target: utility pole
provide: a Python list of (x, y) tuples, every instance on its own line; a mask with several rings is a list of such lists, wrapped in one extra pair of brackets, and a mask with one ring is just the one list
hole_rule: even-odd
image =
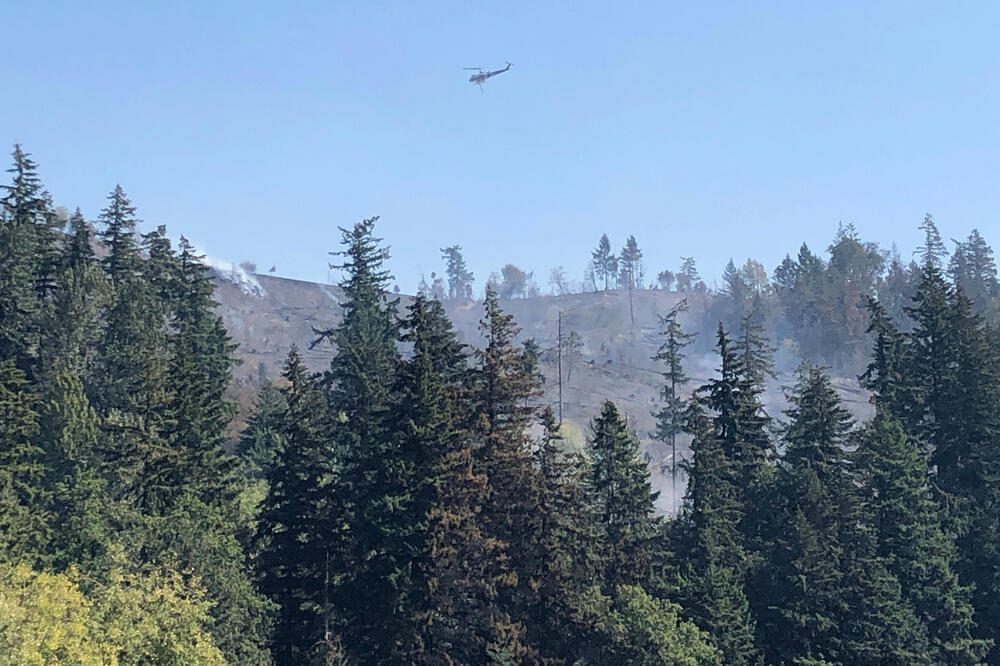
[(629, 300), (630, 324), (634, 326), (633, 293), (634, 279), (632, 274), (632, 270), (630, 267), (629, 272), (628, 298)]
[(558, 332), (557, 349), (558, 381), (558, 408), (559, 424), (561, 428), (563, 420), (563, 408), (562, 385), (563, 378), (562, 367), (562, 313), (560, 309), (558, 313)]

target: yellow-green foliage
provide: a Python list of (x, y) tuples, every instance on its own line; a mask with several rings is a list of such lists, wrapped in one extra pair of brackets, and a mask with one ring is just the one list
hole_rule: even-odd
[(585, 450), (586, 436), (584, 432), (579, 426), (567, 419), (562, 424), (559, 429), (559, 434), (563, 439), (564, 445), (567, 451), (578, 452), (582, 452)]
[(67, 574), (38, 573), (23, 565), (1, 565), (0, 570), (0, 652), (11, 666), (55, 665), (108, 666), (201, 664), (211, 666), (224, 666), (225, 662), (205, 628), (209, 622), (209, 604), (197, 584), (168, 569), (139, 573), (127, 573), (114, 568), (106, 582), (92, 585), (89, 595), (82, 594), (78, 573), (71, 569)]
[(629, 663), (648, 665), (662, 664), (676, 666), (704, 666), (721, 663), (719, 655), (710, 643), (708, 635), (698, 629), (695, 625), (680, 618), (681, 609), (677, 605), (651, 597), (638, 586), (621, 586), (618, 591), (620, 610), (616, 617), (620, 627), (628, 638), (627, 643), (635, 653)]
[(82, 666), (113, 664), (104, 657), (109, 656), (91, 634), (90, 625), (91, 604), (66, 576), (34, 572), (25, 565), (1, 565), (0, 570), (0, 654), (5, 655), (5, 663), (15, 666), (62, 664), (78, 664)]
[(182, 576), (167, 569), (141, 574), (125, 574), (118, 570), (112, 571), (109, 584), (97, 587), (94, 593), (95, 609), (93, 614), (97, 633), (120, 650), (117, 663), (121, 666), (136, 664), (188, 664), (221, 665), (225, 663), (205, 627), (211, 621), (208, 612), (211, 603), (204, 599), (204, 593), (196, 584), (184, 580)]
[(710, 637), (690, 622), (681, 619), (681, 608), (675, 604), (652, 597), (638, 586), (619, 586), (613, 598), (606, 596), (596, 586), (583, 594), (581, 611), (602, 638), (593, 663), (619, 663), (637, 666), (722, 666), (721, 654), (710, 644)]

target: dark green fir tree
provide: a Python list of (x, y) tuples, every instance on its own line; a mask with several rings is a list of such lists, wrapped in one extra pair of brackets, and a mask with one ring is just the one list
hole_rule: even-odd
[(639, 441), (616, 406), (609, 401), (604, 401), (601, 414), (592, 422), (588, 448), (589, 466), (588, 488), (601, 536), (600, 549), (604, 556), (604, 582), (610, 591), (619, 585), (647, 584), (650, 575), (654, 546), (653, 541), (657, 531), (654, 504), (659, 494), (652, 490), (648, 468), (641, 455)]
[(236, 453), (246, 466), (250, 474), (259, 478), (267, 478), (270, 469), (281, 454), (284, 447), (284, 440), (282, 431), (283, 423), (287, 409), (287, 404), (280, 389), (273, 382), (265, 382), (257, 391), (253, 411), (241, 436)]
[(696, 395), (688, 403), (685, 428), (692, 434), (691, 459), (684, 464), (688, 477), (688, 488), (674, 543), (679, 559), (677, 587), (687, 614), (700, 628), (708, 633), (712, 644), (719, 650), (726, 664), (760, 664), (760, 655), (755, 642), (755, 623), (745, 591), (748, 561), (739, 527), (744, 510), (735, 481), (736, 476), (731, 460), (724, 452), (715, 427)]
[(47, 474), (43, 449), (37, 445), (39, 396), (33, 392), (24, 374), (11, 360), (0, 361), (0, 558), (7, 562), (21, 562), (32, 565), (46, 562), (49, 558), (48, 546), (51, 539), (51, 497), (44, 484)]
[(282, 391), (288, 407), (280, 426), (284, 446), (267, 473), (268, 494), (262, 505), (258, 521), (257, 544), (257, 563), (261, 591), (278, 607), (272, 643), (272, 652), (278, 665), (300, 664), (306, 661), (313, 648), (327, 638), (333, 626), (331, 619), (332, 587), (331, 547), (329, 494), (337, 472), (326, 400), (314, 377), (309, 374), (297, 350), (292, 348), (282, 375), (288, 384)]
[(931, 493), (925, 456), (917, 444), (906, 436), (898, 421), (880, 411), (865, 428), (856, 454), (861, 482), (862, 510), (872, 524), (879, 554), (888, 564), (889, 571), (898, 579), (905, 599), (925, 626), (930, 640), (930, 656), (934, 664), (981, 664), (989, 647), (987, 641), (973, 639), (974, 622), (970, 588), (961, 585), (954, 570), (957, 556), (954, 543), (942, 528), (940, 508)]
[[(683, 432), (686, 406), (681, 396), (683, 389), (689, 378), (684, 369), (685, 348), (693, 342), (695, 336), (684, 331), (677, 318), (689, 309), (686, 300), (682, 300), (660, 319), (662, 342), (652, 359), (661, 362), (665, 366), (663, 372), (664, 384), (660, 394), (663, 406), (653, 414), (656, 421), (656, 438), (670, 447), (671, 496), (678, 495), (677, 471), (679, 464), (677, 449), (677, 436)], [(671, 510), (677, 510), (672, 499)]]
[(586, 657), (588, 644), (593, 643), (595, 627), (587, 624), (584, 597), (603, 573), (601, 558), (601, 543), (597, 514), (587, 488), (589, 467), (581, 454), (567, 450), (551, 407), (545, 407), (541, 412), (542, 438), (534, 453), (535, 460), (542, 477), (542, 489), (537, 510), (540, 517), (539, 540), (536, 545), (541, 553), (538, 602), (530, 611), (525, 624), (529, 640), (543, 657), (558, 663), (574, 663)]
[(136, 210), (120, 185), (116, 185), (115, 189), (107, 197), (109, 203), (101, 212), (98, 221), (102, 226), (99, 236), (107, 253), (102, 259), (102, 264), (111, 279), (116, 286), (138, 275), (141, 260), (136, 233), (136, 225), (138, 221), (135, 216)]
[(482, 510), (483, 528), (489, 537), (507, 545), (511, 568), (516, 575), (516, 587), (505, 591), (504, 603), (514, 620), (521, 620), (538, 602), (538, 587), (542, 564), (542, 552), (537, 546), (539, 541), (540, 517), (537, 512), (542, 486), (541, 474), (533, 463), (530, 438), (527, 431), (536, 413), (535, 399), (541, 393), (537, 378), (529, 373), (523, 347), (515, 343), (519, 330), (511, 315), (501, 309), (496, 292), (488, 288), (480, 328), (487, 345), (476, 353), (477, 364), (471, 376), (472, 435), (477, 444), (478, 471), (486, 475), (490, 486), (490, 498)]
[(412, 470), (401, 441), (390, 425), (396, 402), (394, 391), (399, 362), (396, 344), (399, 326), (395, 301), (387, 300), (390, 276), (384, 267), (389, 251), (374, 234), (375, 217), (342, 230), (342, 250), (332, 253), (343, 258), (343, 264), (331, 266), (345, 271), (340, 286), (343, 292), (343, 319), (336, 328), (320, 333), (332, 341), (337, 349), (326, 378), (329, 389), (328, 400), (338, 422), (335, 435), (342, 465), (333, 499), (335, 519), (346, 530), (340, 540), (343, 548), (335, 557), (337, 578), (336, 597), (347, 652), (384, 662), (396, 650), (396, 640), (407, 620), (402, 609), (412, 586), (408, 547), (414, 527), (409, 510)]
[(0, 309), (0, 359), (14, 361), (24, 372), (29, 372), (34, 364), (33, 357), (39, 342), (39, 319), (43, 306), (35, 287), (40, 276), (39, 258), (43, 253), (45, 240), (40, 237), (40, 229), (45, 228), (46, 202), (37, 173), (37, 166), (18, 144), (14, 146), (13, 165), (7, 171), (13, 175), (11, 184), (0, 187)]

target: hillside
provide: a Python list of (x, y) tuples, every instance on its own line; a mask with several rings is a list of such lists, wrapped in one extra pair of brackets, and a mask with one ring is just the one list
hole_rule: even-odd
[[(658, 365), (651, 359), (659, 344), (658, 316), (673, 307), (684, 295), (662, 290), (634, 291), (635, 326), (630, 325), (627, 293), (622, 290), (508, 300), (503, 304), (522, 328), (521, 339), (534, 338), (543, 349), (542, 370), (545, 377), (545, 400), (555, 407), (559, 398), (556, 347), (559, 312), (563, 315), (564, 336), (575, 330), (583, 342), (575, 363), (564, 357), (563, 416), (566, 435), (575, 446), (582, 444), (588, 422), (598, 412), (602, 401), (609, 398), (621, 406), (638, 432), (651, 461), (654, 478), (663, 495), (660, 508), (669, 509), (669, 451), (649, 436), (653, 426), (652, 411), (657, 407), (661, 382)], [(234, 372), (237, 399), (245, 416), (258, 383), (276, 378), (291, 345), (297, 345), (309, 367), (318, 372), (326, 368), (334, 351), (328, 343), (308, 348), (316, 337), (312, 328), (328, 328), (339, 321), (338, 287), (265, 275), (241, 276), (217, 270), (219, 277), (216, 295), (224, 321), (239, 348), (237, 354), (242, 364)], [(481, 314), (480, 301), (446, 302), (446, 308), (462, 340), (476, 346), (481, 340), (477, 327)], [(764, 403), (770, 415), (780, 416), (785, 403), (781, 387), (790, 383), (797, 359), (778, 354), (779, 377), (771, 383)], [(867, 397), (853, 378), (835, 379), (846, 407), (860, 418), (871, 414)], [(692, 379), (686, 393), (705, 382), (713, 373), (718, 361), (712, 353), (691, 353), (686, 368)], [(684, 324), (694, 330), (710, 296), (687, 294), (691, 308)], [(401, 296), (401, 308), (405, 308), (408, 296)]]

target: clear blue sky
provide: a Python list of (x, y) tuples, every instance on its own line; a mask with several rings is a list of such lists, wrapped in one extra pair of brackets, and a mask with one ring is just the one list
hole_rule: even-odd
[[(337, 227), (376, 214), (394, 255), (390, 266), (405, 291), (412, 291), (421, 271), (441, 270), (438, 247), (459, 242), (481, 285), (489, 272), (510, 261), (533, 271), (544, 288), (550, 267), (561, 264), (577, 279), (602, 231), (618, 246), (633, 232), (646, 254), (647, 274), (677, 266), (681, 255), (695, 255), (704, 276), (715, 279), (728, 259), (758, 258), (769, 269), (802, 242), (825, 249), (839, 221), (855, 223), (863, 237), (910, 251), (919, 241), (916, 225), (930, 210), (947, 238), (962, 236), (977, 226), (991, 243), (1000, 243), (1000, 3), (842, 2), (653, 3), (599, 2), (270, 2), (0, 2), (4, 52), (0, 62), (0, 140), (32, 151), (57, 202), (95, 217), (107, 192), (119, 181), (137, 205), (146, 228), (163, 222), (212, 254), (236, 261), (247, 258), (289, 277), (326, 280), (326, 252), (338, 243)], [(508, 59), (513, 70), (491, 81), (482, 96), (462, 66), (501, 66)]]

